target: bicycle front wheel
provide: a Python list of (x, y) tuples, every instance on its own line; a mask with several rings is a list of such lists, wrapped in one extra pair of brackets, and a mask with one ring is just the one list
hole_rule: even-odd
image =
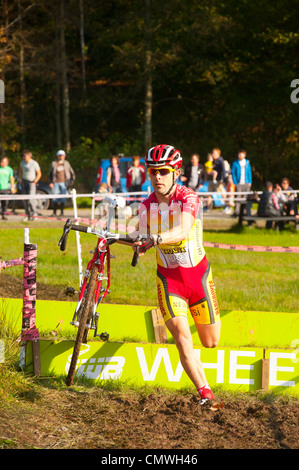
[(91, 271), (89, 282), (86, 289), (87, 291), (85, 296), (84, 303), (80, 317), (78, 329), (73, 351), (71, 362), (68, 373), (66, 379), (66, 385), (69, 386), (73, 384), (74, 377), (76, 372), (76, 368), (81, 346), (85, 332), (88, 316), (92, 302), (93, 297), (95, 290), (96, 282), (98, 271), (98, 266), (94, 264)]

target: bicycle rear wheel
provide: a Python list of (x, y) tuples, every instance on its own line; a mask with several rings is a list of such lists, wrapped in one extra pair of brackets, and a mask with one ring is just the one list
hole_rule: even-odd
[(87, 284), (86, 290), (87, 290), (82, 311), (80, 316), (78, 330), (74, 346), (71, 362), (68, 373), (66, 379), (66, 385), (69, 386), (73, 384), (76, 368), (81, 346), (85, 333), (86, 325), (92, 302), (93, 297), (95, 290), (96, 282), (98, 271), (98, 267), (95, 263), (91, 270), (91, 272), (88, 285)]

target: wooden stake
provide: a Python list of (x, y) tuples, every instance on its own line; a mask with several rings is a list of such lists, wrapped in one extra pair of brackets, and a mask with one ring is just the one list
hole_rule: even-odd
[(167, 336), (167, 332), (165, 324), (159, 308), (157, 309), (152, 309), (151, 313), (154, 330), (155, 338), (156, 343), (160, 343), (159, 344), (168, 342)]
[(269, 388), (269, 369), (270, 363), (269, 359), (262, 358), (262, 380), (261, 389), (267, 391)]

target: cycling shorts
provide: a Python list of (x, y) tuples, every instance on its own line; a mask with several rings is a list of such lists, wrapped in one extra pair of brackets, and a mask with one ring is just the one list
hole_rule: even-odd
[(159, 266), (157, 272), (157, 290), (159, 307), (165, 323), (173, 317), (182, 316), (188, 317), (188, 308), (194, 320), (195, 324), (215, 324), (220, 320), (220, 316), (218, 304), (215, 291), (215, 286), (212, 277), (212, 273), (210, 265), (205, 256), (202, 261), (196, 266), (191, 268), (183, 268), (167, 269)]

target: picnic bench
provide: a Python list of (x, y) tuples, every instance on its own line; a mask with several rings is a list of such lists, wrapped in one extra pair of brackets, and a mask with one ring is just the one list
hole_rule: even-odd
[[(294, 222), (297, 230), (299, 230), (299, 218), (294, 215), (295, 216), (276, 216), (270, 217), (262, 216), (258, 216), (258, 214), (252, 215), (245, 215), (245, 210), (247, 203), (248, 202), (241, 202), (240, 205), (240, 209), (238, 222), (240, 226), (242, 226), (244, 221), (248, 222), (248, 226), (249, 225), (256, 222), (259, 220), (265, 221), (265, 223), (268, 221), (280, 223), (278, 222)], [(279, 225), (277, 224), (275, 229), (279, 230)]]

